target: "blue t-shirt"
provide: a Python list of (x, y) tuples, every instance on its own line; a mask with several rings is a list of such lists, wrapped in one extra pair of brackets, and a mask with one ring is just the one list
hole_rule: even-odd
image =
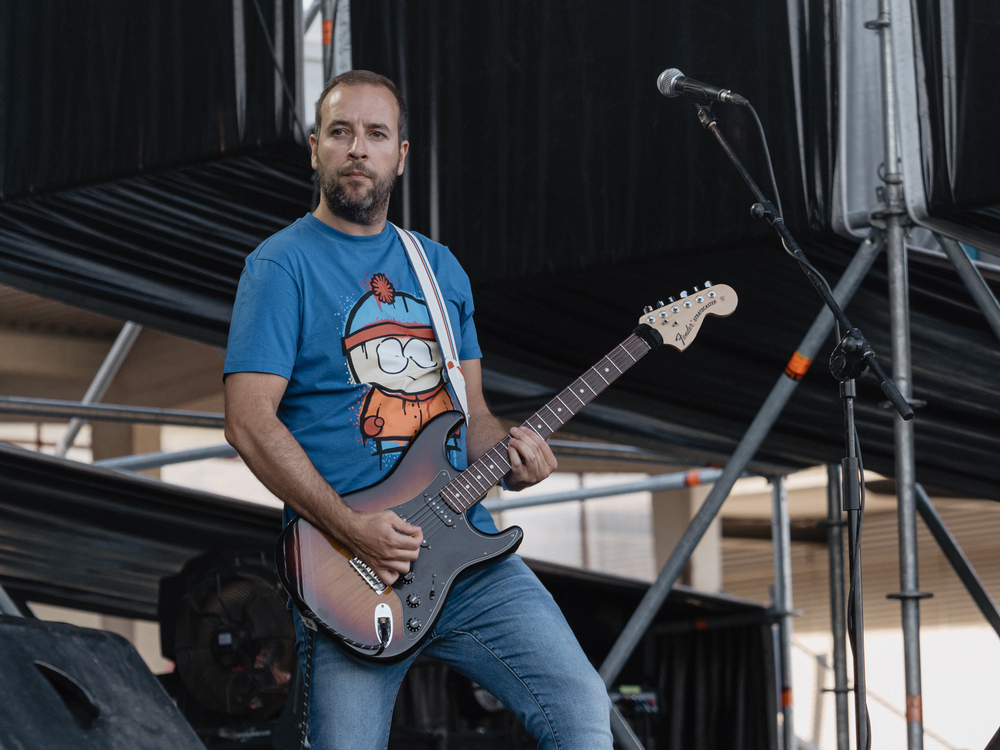
[[(375, 484), (394, 467), (401, 453), (428, 420), (446, 410), (460, 410), (444, 380), (443, 356), (435, 338), (421, 288), (395, 230), (388, 224), (379, 235), (363, 237), (343, 234), (309, 214), (262, 243), (246, 260), (239, 284), (231, 325), (224, 373), (250, 371), (276, 374), (289, 381), (276, 414), (305, 451), (319, 472), (340, 495)], [(446, 247), (420, 236), (446, 303), (460, 360), (481, 358), (474, 324), (471, 288), (466, 273)], [(465, 428), (447, 444), (447, 455), (458, 470), (466, 468)], [(469, 517), (480, 530), (496, 531), (489, 513), (479, 505), (469, 511)]]

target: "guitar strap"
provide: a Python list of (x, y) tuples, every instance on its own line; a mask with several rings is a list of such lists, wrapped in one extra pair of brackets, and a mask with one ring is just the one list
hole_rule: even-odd
[(452, 328), (445, 303), (436, 279), (420, 240), (412, 233), (393, 224), (405, 249), (410, 263), (418, 279), (430, 316), (433, 329), (445, 361), (445, 378), (450, 384), (468, 425), (469, 417), (464, 373), (461, 368)]

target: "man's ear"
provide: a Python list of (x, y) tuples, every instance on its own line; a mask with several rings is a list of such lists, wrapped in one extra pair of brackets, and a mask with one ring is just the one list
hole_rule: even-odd
[(309, 139), (311, 150), (311, 165), (314, 170), (317, 170), (319, 166), (317, 156), (317, 151), (318, 139), (315, 133), (309, 135)]
[(405, 160), (408, 152), (409, 142), (405, 140), (400, 143), (400, 153), (399, 164), (397, 170), (397, 177), (403, 174), (405, 166)]

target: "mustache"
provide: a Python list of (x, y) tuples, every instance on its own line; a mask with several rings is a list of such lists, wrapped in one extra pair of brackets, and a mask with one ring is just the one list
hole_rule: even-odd
[(377, 176), (374, 171), (361, 162), (352, 162), (339, 169), (337, 173), (338, 177), (346, 175), (353, 172), (359, 172), (374, 180)]

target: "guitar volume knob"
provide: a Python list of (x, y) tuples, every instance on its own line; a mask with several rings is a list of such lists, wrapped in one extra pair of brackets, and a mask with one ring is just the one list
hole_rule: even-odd
[(421, 621), (417, 618), (410, 618), (407, 622), (407, 629), (412, 632), (418, 631), (422, 626)]
[(421, 602), (419, 595), (415, 594), (410, 594), (406, 599), (407, 605), (413, 608), (418, 607)]

